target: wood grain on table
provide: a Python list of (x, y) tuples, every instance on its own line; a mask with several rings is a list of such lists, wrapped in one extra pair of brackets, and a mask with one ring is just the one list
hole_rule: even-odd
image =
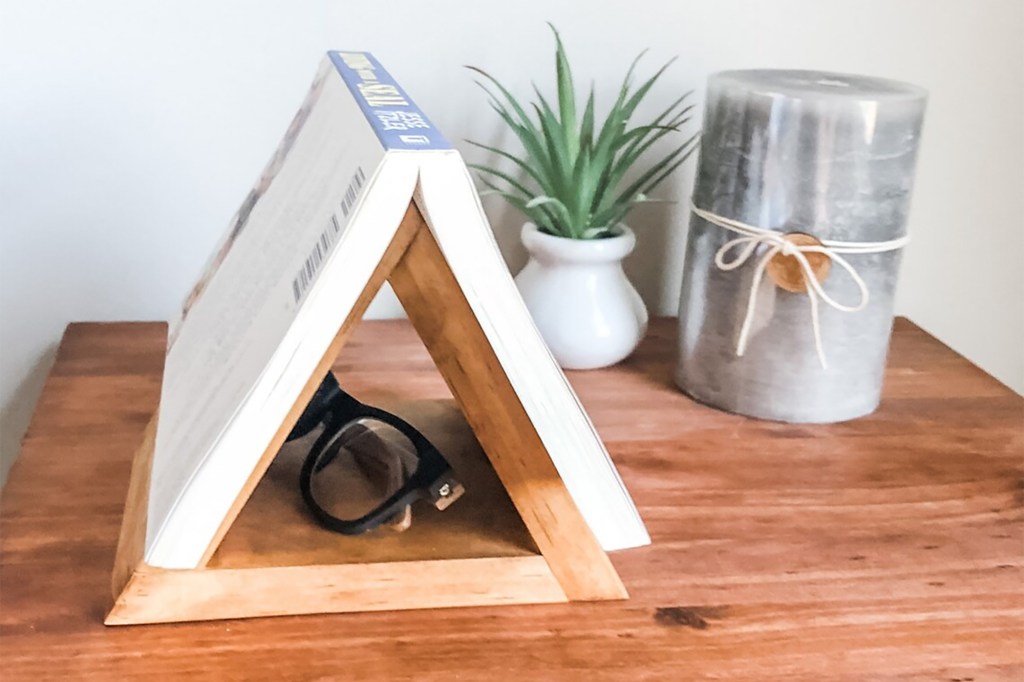
[[(697, 405), (673, 388), (674, 320), (657, 320), (635, 356), (611, 369), (569, 374), (648, 524), (654, 545), (612, 555), (631, 597), (628, 601), (275, 618), (119, 628), (102, 626), (131, 457), (157, 402), (165, 326), (153, 323), (70, 325), (0, 504), (0, 680), (120, 679), (494, 680), (1017, 680), (1024, 679), (1024, 400), (910, 323), (897, 321), (883, 402), (877, 414), (853, 422), (819, 427), (753, 421)], [(449, 398), (448, 390), (407, 322), (362, 322), (334, 367), (346, 389), (365, 401)]]

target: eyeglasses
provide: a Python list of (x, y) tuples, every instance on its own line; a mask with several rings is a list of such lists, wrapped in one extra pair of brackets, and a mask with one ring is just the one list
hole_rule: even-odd
[[(410, 519), (410, 504), (419, 499), (429, 500), (438, 510), (444, 510), (463, 494), (464, 488), (454, 477), (451, 467), (441, 454), (418, 430), (396, 415), (362, 403), (342, 390), (332, 373), (328, 373), (287, 438), (291, 442), (310, 434), (322, 424), (323, 429), (306, 455), (300, 474), (300, 488), (303, 499), (317, 521), (324, 528), (347, 535), (358, 535), (387, 524), (400, 528), (408, 526)], [(361, 495), (346, 495), (352, 488), (352, 477), (358, 471), (376, 489)]]

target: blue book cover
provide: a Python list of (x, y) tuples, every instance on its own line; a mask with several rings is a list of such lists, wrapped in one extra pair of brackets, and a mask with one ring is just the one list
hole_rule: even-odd
[(332, 51), (329, 56), (366, 116), (383, 146), (390, 150), (445, 150), (453, 148), (372, 54), (366, 52)]

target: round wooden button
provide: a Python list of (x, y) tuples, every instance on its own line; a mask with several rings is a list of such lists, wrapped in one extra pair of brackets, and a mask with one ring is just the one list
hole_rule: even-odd
[[(787, 291), (794, 293), (802, 293), (807, 291), (808, 284), (805, 278), (805, 271), (796, 257), (777, 253), (766, 266), (766, 272), (775, 285)], [(826, 254), (805, 251), (801, 253), (806, 258), (817, 281), (822, 284), (828, 276), (831, 266), (831, 260)], [(793, 232), (784, 235), (784, 239), (797, 246), (820, 246), (821, 242), (813, 236), (805, 233)]]

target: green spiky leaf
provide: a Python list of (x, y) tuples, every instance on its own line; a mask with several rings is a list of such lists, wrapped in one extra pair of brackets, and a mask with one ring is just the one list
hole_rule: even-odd
[[(637, 125), (630, 123), (634, 113), (673, 62), (669, 61), (634, 88), (633, 77), (644, 51), (632, 61), (618, 91), (615, 101), (602, 121), (596, 119), (593, 84), (578, 119), (577, 98), (572, 71), (561, 36), (554, 25), (549, 24), (555, 41), (556, 100), (549, 101), (534, 85), (535, 101), (522, 104), (501, 82), (480, 68), (468, 67), (482, 78), (477, 83), (488, 94), (489, 104), (522, 144), (522, 154), (515, 154), (489, 145), (470, 143), (512, 164), (513, 171), (472, 163), (488, 193), (501, 196), (546, 233), (577, 239), (599, 239), (615, 235), (622, 220), (636, 206), (654, 201), (646, 196), (686, 161), (697, 147), (697, 134), (650, 163), (642, 159), (691, 121), (693, 106), (686, 103), (691, 92), (682, 95), (647, 124)], [(627, 175), (636, 178), (626, 184)]]

